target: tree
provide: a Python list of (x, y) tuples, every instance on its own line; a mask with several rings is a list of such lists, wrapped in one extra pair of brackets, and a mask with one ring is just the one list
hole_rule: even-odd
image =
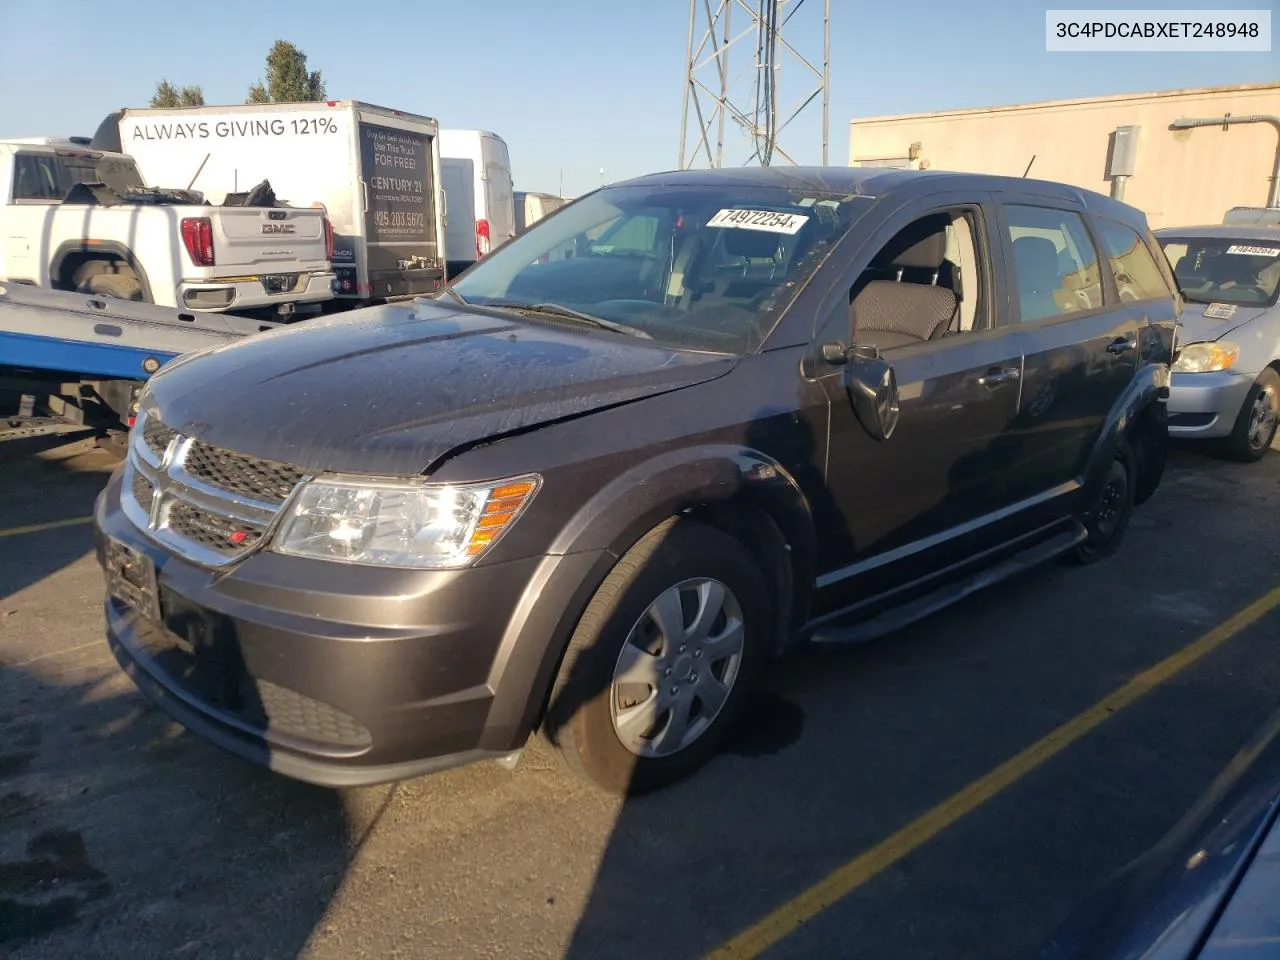
[(266, 59), (266, 78), (251, 85), (247, 103), (293, 102), (322, 101), (327, 99), (326, 88), (319, 71), (308, 72), (306, 55), (291, 43), (278, 39), (268, 53)]
[(167, 80), (162, 80), (157, 84), (155, 93), (151, 99), (150, 106), (160, 108), (189, 107), (197, 107), (206, 105), (201, 86), (197, 85), (177, 88)]

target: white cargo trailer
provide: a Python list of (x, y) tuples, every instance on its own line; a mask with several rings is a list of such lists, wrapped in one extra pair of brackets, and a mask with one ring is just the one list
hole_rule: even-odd
[(436, 119), (349, 100), (321, 102), (257, 104), (165, 109), (126, 109), (112, 114), (99, 129), (94, 142), (104, 142), (113, 132), (119, 137), (119, 149), (134, 156), (148, 185), (180, 186), (203, 192), (209, 201), (220, 204), (227, 194), (246, 191), (267, 179), (278, 197), (294, 205), (323, 205), (334, 228), (335, 301), (349, 305), (438, 290), (445, 274), (444, 213), (440, 194), (439, 131)]

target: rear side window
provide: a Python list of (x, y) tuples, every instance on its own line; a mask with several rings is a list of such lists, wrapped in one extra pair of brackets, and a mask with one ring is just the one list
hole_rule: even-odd
[(19, 154), (15, 155), (13, 200), (60, 200), (63, 194), (59, 189), (59, 180), (55, 156), (47, 154)]
[(1049, 208), (1023, 205), (1006, 205), (1004, 213), (1014, 256), (1021, 323), (1094, 310), (1103, 306), (1099, 258), (1081, 216), (1073, 212)]
[(1104, 219), (1096, 219), (1095, 224), (1100, 241), (1109, 260), (1121, 302), (1170, 297), (1171, 293), (1157, 264), (1149, 249), (1137, 232), (1124, 224)]
[(129, 158), (83, 154), (20, 154), (15, 157), (14, 200), (61, 201), (76, 184), (102, 182), (122, 196), (143, 187), (143, 181), (133, 161)]

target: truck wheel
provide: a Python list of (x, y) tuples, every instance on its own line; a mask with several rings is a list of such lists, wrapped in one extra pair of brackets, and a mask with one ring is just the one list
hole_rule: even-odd
[(1137, 475), (1136, 462), (1129, 445), (1125, 443), (1107, 468), (1100, 488), (1088, 513), (1082, 520), (1088, 536), (1068, 554), (1068, 559), (1079, 565), (1091, 564), (1107, 558), (1115, 553), (1123, 539), (1132, 513)]
[(89, 288), (88, 284), (93, 277), (112, 272), (115, 265), (113, 262), (105, 260), (88, 260), (80, 265), (75, 271), (72, 281), (72, 287), (76, 292), (88, 293), (92, 292)]
[(622, 558), (591, 600), (573, 635), (553, 691), (544, 730), (572, 769), (616, 795), (636, 795), (666, 786), (693, 773), (713, 757), (733, 725), (765, 661), (772, 623), (767, 582), (749, 553), (737, 540), (710, 526), (674, 517), (649, 533)]
[(1246, 463), (1259, 461), (1267, 452), (1276, 436), (1278, 416), (1280, 412), (1280, 376), (1273, 368), (1267, 368), (1260, 373), (1250, 390), (1239, 412), (1232, 432), (1225, 440), (1222, 446), (1223, 453), (1230, 459)]
[(127, 266), (118, 262), (88, 261), (77, 270), (74, 280), (76, 291), (125, 300), (136, 301), (143, 301), (141, 284), (136, 274)]

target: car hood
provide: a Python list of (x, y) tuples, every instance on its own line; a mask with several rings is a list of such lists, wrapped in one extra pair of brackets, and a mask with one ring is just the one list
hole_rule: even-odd
[(178, 431), (241, 453), (287, 462), (308, 470), (413, 476), (427, 471), (452, 451), (539, 426), (714, 379), (734, 368), (736, 357), (672, 349), (644, 340), (552, 322), (526, 321), (513, 315), (454, 308), (426, 300), (368, 308), (326, 319), (305, 321), (175, 360), (151, 378), (145, 402), (150, 413)]
[(1203, 315), (1213, 307), (1223, 308), (1223, 304), (1188, 303), (1184, 305), (1178, 336), (1178, 342), (1183, 344), (1218, 340), (1242, 326), (1262, 316), (1269, 308), (1238, 306), (1226, 319)]

